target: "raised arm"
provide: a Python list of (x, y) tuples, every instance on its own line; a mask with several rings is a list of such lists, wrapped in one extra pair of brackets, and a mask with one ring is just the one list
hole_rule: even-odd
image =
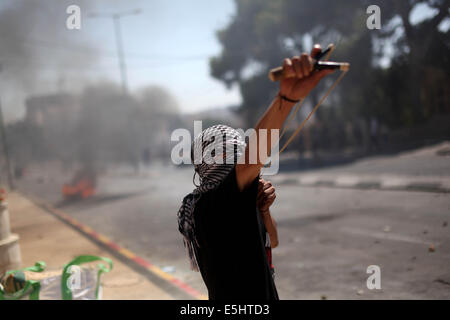
[[(249, 146), (247, 146), (245, 153), (245, 163), (236, 165), (236, 176), (239, 189), (243, 190), (250, 185), (259, 174), (261, 169), (265, 164), (267, 160), (267, 156), (260, 157), (259, 146), (260, 148), (259, 138), (259, 129), (267, 129), (267, 140), (266, 142), (267, 150), (271, 151), (271, 130), (276, 129), (280, 130), (295, 103), (292, 101), (297, 101), (305, 97), (319, 82), (325, 76), (333, 72), (332, 70), (325, 70), (317, 71), (313, 70), (313, 57), (320, 53), (321, 49), (320, 45), (315, 45), (310, 55), (304, 53), (300, 56), (293, 57), (292, 59), (285, 59), (283, 65), (284, 74), (293, 76), (280, 80), (280, 89), (279, 93), (268, 108), (255, 127), (255, 132), (257, 145), (257, 164), (249, 164)], [(251, 136), (250, 140), (255, 138)]]

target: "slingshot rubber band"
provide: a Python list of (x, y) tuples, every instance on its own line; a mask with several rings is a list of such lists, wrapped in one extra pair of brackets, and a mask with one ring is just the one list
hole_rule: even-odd
[[(309, 114), (303, 121), (280, 150), (279, 153), (280, 154), (286, 149), (289, 144), (295, 137), (303, 128), (306, 123), (317, 110), (320, 106), (339, 83), (345, 75), (346, 75), (347, 71), (343, 71), (336, 81), (333, 84), (312, 110)], [(283, 134), (285, 130), (284, 128), (283, 132)], [(281, 135), (280, 138), (281, 140)]]

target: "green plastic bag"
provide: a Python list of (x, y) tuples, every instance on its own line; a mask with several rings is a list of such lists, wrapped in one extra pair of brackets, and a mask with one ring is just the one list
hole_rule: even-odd
[[(0, 300), (17, 300), (21, 299), (40, 300), (92, 300), (101, 298), (101, 274), (109, 272), (113, 266), (112, 261), (108, 258), (90, 255), (83, 255), (77, 257), (67, 264), (63, 266), (62, 272), (45, 273), (45, 263), (41, 261), (37, 262), (34, 266), (18, 270), (7, 271), (1, 281), (0, 290)], [(108, 263), (109, 268), (102, 264), (98, 264), (96, 269), (79, 267), (80, 265), (96, 261), (104, 261)], [(31, 272), (38, 276), (33, 279), (27, 279), (26, 275)]]

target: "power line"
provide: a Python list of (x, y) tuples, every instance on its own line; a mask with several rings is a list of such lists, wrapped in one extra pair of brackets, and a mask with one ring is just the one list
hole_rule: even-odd
[[(0, 62), (6, 62), (10, 61), (16, 63), (13, 68), (20, 68), (25, 69), (29, 67), (29, 66), (20, 62), (25, 61), (32, 61), (32, 66), (40, 68), (52, 69), (57, 70), (75, 70), (80, 71), (80, 68), (87, 68), (93, 70), (100, 70), (115, 69), (117, 64), (105, 64), (104, 62), (91, 64), (87, 62), (87, 64), (81, 65), (78, 63), (81, 61), (76, 61), (73, 66), (69, 64), (63, 65), (58, 65), (52, 64), (52, 61), (46, 60), (36, 59), (36, 57), (30, 59), (24, 57), (16, 56), (14, 57), (5, 57), (7, 58), (0, 57)], [(176, 66), (183, 64), (195, 62), (204, 62), (199, 60), (176, 60), (169, 63), (153, 62), (153, 64), (137, 64), (133, 63), (128, 66), (128, 68), (133, 69), (161, 68)]]
[[(0, 32), (0, 36), (13, 42), (17, 42), (18, 41), (25, 45), (36, 46), (52, 50), (56, 49), (61, 50), (69, 51), (73, 53), (101, 55), (106, 56), (113, 58), (117, 58), (117, 53), (110, 51), (104, 51), (93, 48), (80, 46), (69, 46), (65, 44), (53, 42), (45, 40), (40, 39), (32, 38), (13, 39), (3, 33)], [(208, 58), (212, 55), (209, 54), (203, 54), (188, 56), (183, 56), (167, 54), (153, 54), (147, 53), (125, 52), (128, 58), (148, 60), (174, 59), (187, 60), (198, 60)]]

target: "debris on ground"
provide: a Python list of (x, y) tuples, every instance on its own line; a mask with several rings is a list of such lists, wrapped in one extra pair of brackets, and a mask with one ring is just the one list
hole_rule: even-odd
[(173, 266), (166, 266), (162, 268), (162, 272), (163, 271), (167, 273), (174, 273), (176, 270), (177, 269)]

